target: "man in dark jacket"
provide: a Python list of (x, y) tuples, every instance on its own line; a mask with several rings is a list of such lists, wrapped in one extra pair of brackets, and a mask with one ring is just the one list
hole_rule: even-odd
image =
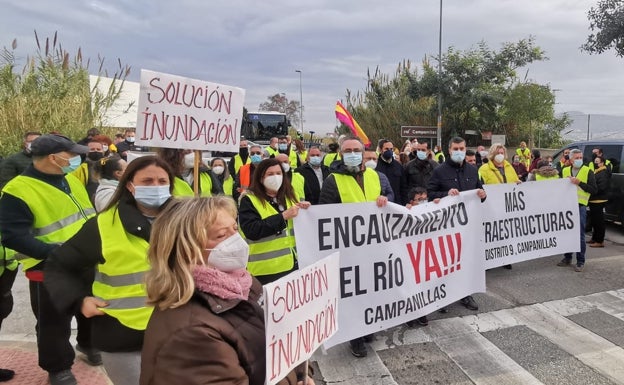
[(386, 175), (389, 181), (394, 194), (394, 198), (393, 202), (400, 205), (404, 205), (407, 200), (407, 194), (408, 188), (406, 176), (402, 165), (398, 161), (394, 159), (394, 146), (389, 140), (383, 139), (379, 143), (379, 153), (380, 153), (376, 168), (375, 170)]
[[(358, 138), (347, 138), (341, 143), (340, 154), (341, 160), (336, 162), (335, 172), (329, 175), (323, 184), (319, 199), (319, 204), (324, 204), (370, 202), (375, 201), (378, 207), (382, 207), (387, 204), (388, 198), (382, 195), (382, 190), (379, 173), (365, 167), (363, 160), (364, 145)], [(358, 337), (350, 341), (350, 351), (356, 357), (366, 357), (367, 351), (364, 342), (372, 340), (372, 336)]]
[(127, 160), (128, 151), (138, 151), (140, 152), (147, 151), (147, 148), (142, 147), (135, 145), (135, 137), (136, 135), (134, 129), (127, 129), (125, 132), (125, 141), (121, 142), (116, 145), (117, 151), (124, 160)]
[(32, 164), (32, 160), (30, 146), (32, 142), (42, 134), (38, 132), (26, 132), (24, 135), (23, 147), (22, 151), (11, 155), (2, 161), (0, 165), (0, 188), (4, 187), (5, 184), (16, 176), (21, 174), (26, 168)]
[[(449, 143), (449, 158), (433, 171), (432, 175), (427, 185), (428, 197), (430, 201), (439, 198), (443, 198), (447, 196), (456, 196), (462, 191), (476, 190), (477, 195), (483, 200), (486, 198), (486, 193), (482, 188), (482, 184), (479, 177), (477, 168), (474, 166), (465, 162), (466, 145), (465, 140), (459, 137), (453, 137)], [(471, 310), (478, 310), (478, 305), (472, 296), (468, 296), (461, 299), (461, 303), (467, 308)]]
[(313, 205), (318, 204), (321, 189), (324, 181), (330, 173), (329, 168), (322, 163), (321, 151), (317, 146), (309, 148), (307, 162), (295, 170), (297, 172), (303, 176), (304, 180), (304, 191), (306, 199)]
[(427, 143), (418, 143), (415, 148), (416, 150), (412, 152), (415, 153), (416, 157), (405, 165), (405, 171), (408, 190), (417, 187), (421, 187), (426, 188), (428, 182), (433, 172), (433, 170), (439, 166), (439, 164), (427, 156)]

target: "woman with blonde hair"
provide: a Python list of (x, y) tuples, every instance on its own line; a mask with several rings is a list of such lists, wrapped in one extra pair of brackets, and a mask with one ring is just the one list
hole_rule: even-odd
[[(187, 385), (215, 383), (261, 385), (265, 382), (266, 352), (263, 310), (259, 303), (262, 293), (261, 284), (246, 271), (249, 247), (238, 233), (235, 202), (229, 197), (217, 196), (210, 198), (193, 198), (172, 201), (153, 225), (148, 258), (152, 268), (146, 275), (148, 301), (155, 309), (147, 328), (143, 346), (140, 385), (183, 384)], [(279, 383), (286, 384), (302, 383), (304, 368), (300, 366)], [(314, 383), (308, 378), (308, 384)]]
[(490, 148), (488, 156), (488, 162), (482, 165), (479, 169), (479, 174), (484, 184), (515, 183), (522, 183), (518, 177), (512, 164), (506, 160), (507, 156), (505, 146), (499, 143), (495, 143)]

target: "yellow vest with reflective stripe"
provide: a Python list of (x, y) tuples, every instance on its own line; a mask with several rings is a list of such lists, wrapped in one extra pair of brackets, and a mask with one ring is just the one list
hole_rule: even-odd
[(531, 161), (531, 150), (526, 147), (525, 147), (523, 151), (520, 147), (516, 149), (516, 153), (519, 157), (519, 161), (524, 164), (527, 168), (528, 169), (530, 165)]
[(102, 253), (105, 263), (97, 265), (97, 269), (92, 287), (93, 295), (109, 303), (107, 307), (99, 308), (105, 313), (115, 318), (126, 327), (137, 330), (145, 330), (154, 307), (146, 305), (146, 290), (144, 282), (144, 275), (150, 268), (147, 257), (148, 242), (142, 238), (126, 232), (120, 219), (117, 205), (99, 214), (97, 221), (102, 244)]
[(225, 195), (232, 196), (233, 189), (234, 185), (234, 180), (232, 176), (231, 175), (227, 175), (229, 176), (223, 181), (223, 190)]
[(200, 185), (200, 196), (203, 197), (211, 197), (212, 195), (212, 180), (210, 176), (207, 172), (201, 172), (199, 173)]
[(194, 192), (191, 186), (184, 180), (178, 177), (174, 177), (174, 183), (172, 193), (173, 197), (181, 197), (194, 196)]
[(535, 177), (536, 181), (548, 180), (555, 179), (559, 179), (559, 177), (557, 174), (547, 177), (544, 176), (540, 174), (535, 173)]
[[(607, 169), (607, 170), (611, 171), (612, 169), (610, 160), (606, 159), (604, 161), (604, 165)], [(595, 165), (593, 161), (591, 162), (589, 162), (588, 166), (593, 172), (595, 169)]]
[(288, 155), (290, 164), (293, 169), (298, 167), (298, 157), (297, 153), (293, 150), (291, 149)]
[(5, 269), (13, 271), (18, 267), (18, 262), (15, 258), (16, 252), (12, 250), (0, 245), (1, 248), (0, 253), (0, 277), (4, 273)]
[[(243, 231), (240, 232), (249, 245), (249, 260), (247, 265), (247, 269), (253, 276), (260, 276), (280, 273), (291, 270), (294, 265), (295, 253), (296, 255), (293, 225), (292, 219), (287, 221), (287, 227), (279, 234), (272, 235), (255, 241), (247, 239)], [(262, 219), (278, 214), (278, 211), (272, 205), (267, 202), (263, 205), (261, 201), (250, 192), (247, 196)], [(288, 201), (287, 208), (291, 207), (295, 203)]]
[(328, 167), (336, 160), (340, 160), (341, 158), (339, 153), (326, 153), (323, 159), (323, 164)]
[(243, 163), (241, 156), (238, 154), (234, 156), (234, 166), (235, 174), (238, 174), (240, 168), (243, 164), (247, 164), (251, 163), (250, 156), (248, 156), (246, 161), (247, 162)]
[(434, 155), (435, 158), (438, 163), (441, 163), (445, 161), (445, 157), (443, 152), (441, 151), (440, 151)]
[(303, 175), (293, 171), (291, 175), (292, 175), (292, 178), (291, 183), (294, 190), (295, 194), (299, 200), (301, 200), (305, 198), (304, 188), (305, 180), (303, 176)]
[[(33, 215), (33, 227), (32, 231), (35, 238), (45, 243), (52, 244), (62, 244), (78, 232), (88, 218), (95, 216), (96, 212), (91, 203), (84, 185), (73, 175), (67, 174), (65, 179), (70, 189), (71, 195), (41, 180), (27, 176), (20, 175), (11, 180), (2, 191), (22, 200), (29, 208)], [(15, 256), (23, 265), (24, 270), (28, 270), (42, 261), (19, 253)]]
[(267, 152), (269, 157), (274, 156), (272, 157), (276, 157), (279, 153), (279, 151), (269, 146), (265, 149)]
[[(577, 184), (577, 195), (578, 203), (586, 206), (588, 204), (589, 198), (591, 194), (585, 191)], [(590, 170), (587, 166), (583, 165), (579, 170), (578, 174), (576, 176), (582, 183), (587, 183)], [(568, 166), (563, 169), (562, 176), (565, 178), (571, 176), (571, 171), (572, 167)]]
[(308, 152), (309, 151), (305, 150), (300, 153), (296, 152), (297, 155), (299, 159), (299, 161), (301, 165), (305, 164), (307, 159), (308, 153)]
[(334, 176), (340, 197), (342, 203), (349, 203), (368, 202), (375, 201), (381, 194), (381, 185), (379, 176), (375, 170), (366, 168), (363, 174), (363, 179), (364, 191), (359, 185), (354, 177), (350, 175), (340, 174), (336, 173), (332, 174)]

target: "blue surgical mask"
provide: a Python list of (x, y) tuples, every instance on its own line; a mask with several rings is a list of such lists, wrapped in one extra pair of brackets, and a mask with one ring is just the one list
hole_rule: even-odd
[(152, 186), (134, 186), (133, 184), (135, 190), (134, 195), (135, 200), (140, 204), (145, 207), (150, 208), (158, 208), (164, 204), (171, 196), (169, 189), (170, 189), (170, 185)]
[(421, 160), (425, 160), (427, 156), (427, 153), (424, 151), (417, 151), (416, 154), (417, 158)]
[(255, 155), (251, 155), (250, 159), (251, 161), (251, 163), (256, 164), (260, 163), (262, 160), (262, 156), (257, 154), (253, 154)]
[(461, 163), (464, 161), (465, 157), (465, 151), (452, 151), (451, 154), (451, 159), (456, 163)]
[(360, 152), (350, 152), (352, 153), (347, 153), (343, 154), (343, 161), (346, 166), (353, 167), (361, 165), (362, 161), (362, 153)]
[(320, 156), (311, 156), (309, 160), (309, 163), (313, 166), (318, 166), (321, 164), (322, 160)]
[(575, 159), (573, 162), (573, 167), (579, 169), (577, 168), (581, 168), (583, 164), (583, 160), (581, 159)]
[(279, 145), (278, 143), (278, 150), (282, 151), (286, 151), (288, 146), (288, 145), (284, 143), (280, 143)]
[(72, 172), (79, 168), (82, 161), (82, 160), (79, 154), (75, 156), (68, 159), (58, 156), (60, 158), (65, 160), (69, 162), (69, 165), (65, 166), (59, 166), (61, 169), (63, 173), (67, 174)]

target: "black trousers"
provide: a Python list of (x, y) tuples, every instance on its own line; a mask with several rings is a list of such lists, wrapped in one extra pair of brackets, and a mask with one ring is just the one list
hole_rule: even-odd
[(10, 314), (13, 308), (13, 298), (11, 290), (17, 273), (18, 269), (12, 270), (5, 269), (3, 273), (0, 277), (0, 329), (3, 320)]
[[(37, 321), (36, 328), (39, 366), (50, 373), (71, 369), (75, 356), (74, 350), (69, 340), (71, 333), (71, 320), (74, 315), (61, 313), (56, 308), (43, 282), (29, 281), (31, 307)], [(76, 314), (78, 329), (77, 340), (78, 344), (86, 348), (91, 348), (91, 329), (89, 320), (81, 314)]]
[(605, 236), (606, 228), (604, 216), (604, 211), (605, 203), (591, 203), (590, 201), (589, 206), (590, 211), (589, 214), (591, 226), (593, 229), (592, 235), (592, 239), (594, 242), (603, 243)]

